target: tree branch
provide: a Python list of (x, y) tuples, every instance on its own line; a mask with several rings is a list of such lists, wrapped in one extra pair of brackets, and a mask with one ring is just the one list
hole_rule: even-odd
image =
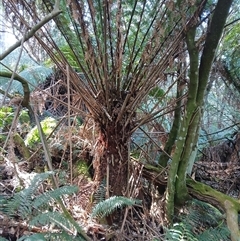
[(204, 98), (203, 98), (205, 91), (209, 75), (212, 65), (213, 60), (222, 34), (227, 17), (233, 0), (218, 0), (212, 19), (211, 24), (210, 24), (206, 38), (205, 44), (202, 55), (199, 68), (199, 83), (197, 100), (201, 106), (202, 103)]
[[(29, 107), (30, 91), (27, 80), (26, 80), (19, 75), (15, 73), (14, 72), (13, 78), (22, 84), (23, 90), (24, 92), (24, 96), (22, 101), (22, 105), (23, 107), (27, 107), (27, 108)], [(3, 77), (11, 79), (12, 75), (12, 73), (10, 72), (6, 72), (0, 71), (0, 76)]]
[(13, 51), (20, 46), (21, 46), (21, 43), (26, 41), (33, 37), (37, 30), (38, 30), (48, 22), (52, 19), (58, 15), (62, 12), (59, 8), (59, 0), (56, 0), (54, 8), (52, 12), (51, 12), (40, 21), (39, 23), (32, 27), (32, 28), (29, 32), (24, 35), (22, 39), (21, 39), (11, 46), (5, 51), (1, 54), (0, 55), (0, 60), (2, 60)]

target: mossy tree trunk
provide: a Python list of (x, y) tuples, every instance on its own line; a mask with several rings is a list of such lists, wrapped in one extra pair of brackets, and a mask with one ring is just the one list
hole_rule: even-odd
[(201, 123), (203, 102), (205, 93), (212, 64), (216, 51), (224, 26), (232, 1), (220, 0), (217, 3), (211, 22), (209, 26), (204, 45), (203, 51), (201, 52), (195, 40), (196, 39), (197, 25), (191, 27), (187, 30), (186, 37), (186, 42), (189, 55), (190, 63), (189, 77), (188, 96), (185, 113), (181, 118), (180, 127), (176, 140), (176, 148), (174, 153), (169, 171), (168, 181), (166, 195), (166, 213), (169, 223), (171, 223), (173, 217), (175, 204), (182, 204), (188, 199), (188, 192), (186, 184), (186, 176), (187, 170), (192, 153), (195, 149), (197, 144), (199, 129)]
[(164, 148), (164, 152), (162, 154), (159, 159), (159, 163), (162, 167), (166, 167), (168, 163), (169, 159), (174, 148), (174, 144), (180, 128), (181, 115), (183, 103), (184, 87), (186, 83), (185, 82), (185, 65), (180, 60), (184, 58), (180, 58), (178, 66), (178, 78), (177, 87), (176, 100), (177, 98), (176, 108), (174, 112), (174, 119), (169, 136)]

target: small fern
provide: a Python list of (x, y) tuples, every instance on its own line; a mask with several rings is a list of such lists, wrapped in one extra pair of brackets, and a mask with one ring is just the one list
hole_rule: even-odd
[[(64, 232), (54, 233), (36, 234), (35, 234), (28, 236), (24, 236), (17, 240), (18, 241), (71, 241), (84, 241), (86, 240), (78, 236), (69, 235), (68, 233), (63, 231)], [(1, 238), (0, 240), (1, 241)]]
[(57, 189), (40, 194), (37, 192), (40, 184), (52, 175), (52, 172), (48, 172), (44, 173), (38, 174), (33, 178), (29, 187), (15, 194), (12, 198), (8, 200), (0, 197), (0, 203), (4, 204), (0, 207), (0, 211), (1, 211), (11, 216), (19, 216), (27, 221), (30, 227), (35, 226), (48, 226), (52, 224), (59, 228), (57, 234), (48, 233), (42, 234), (36, 234), (29, 236), (25, 236), (18, 240), (31, 241), (36, 240), (40, 241), (43, 240), (77, 240), (81, 241), (85, 239), (72, 234), (79, 234), (83, 235), (83, 230), (73, 218), (73, 217), (65, 212), (52, 212), (53, 206), (59, 201), (62, 196), (66, 195), (70, 195), (78, 191), (78, 187), (74, 186), (64, 186)]
[(7, 241), (9, 240), (2, 237), (0, 237), (0, 241)]
[(43, 205), (50, 202), (50, 201), (55, 200), (58, 198), (59, 198), (64, 195), (72, 195), (72, 194), (77, 192), (78, 191), (78, 187), (74, 186), (64, 186), (62, 187), (61, 187), (52, 191), (50, 191), (46, 192), (41, 195), (40, 195), (35, 199), (33, 201), (32, 206), (36, 209), (37, 209)]
[(188, 241), (198, 241), (198, 240), (191, 231), (190, 227), (187, 225), (183, 223), (175, 223), (171, 229), (166, 230), (166, 234), (165, 239), (167, 241), (183, 241), (181, 240)]
[(40, 184), (52, 175), (52, 172), (46, 172), (44, 173), (38, 174), (34, 176), (33, 180), (31, 181), (31, 185), (27, 188), (17, 193), (0, 208), (0, 210), (7, 214), (11, 216), (15, 216), (16, 215), (21, 217), (25, 219), (31, 215), (32, 211), (32, 202), (34, 198), (34, 194), (38, 188)]
[(127, 197), (119, 196), (113, 196), (97, 204), (93, 209), (92, 213), (92, 217), (95, 217), (102, 218), (109, 215), (115, 211), (116, 209), (125, 207), (126, 206), (132, 206), (136, 204), (140, 204), (141, 202), (141, 200), (128, 198)]
[(222, 240), (226, 241), (230, 240), (230, 232), (227, 227), (224, 221), (224, 217), (219, 210), (207, 203), (196, 200), (192, 200), (191, 204), (188, 208), (188, 213), (178, 217), (178, 222), (174, 224), (172, 228), (165, 230), (165, 240), (170, 241), (179, 241), (183, 240), (190, 241), (197, 241), (195, 240), (203, 241), (207, 240), (216, 241)]
[(44, 236), (44, 234), (37, 233), (29, 236), (23, 236), (19, 239), (16, 241), (47, 241), (47, 240)]
[(31, 226), (43, 226), (47, 225), (54, 224), (58, 227), (67, 231), (71, 231), (75, 228), (73, 226), (65, 216), (59, 212), (52, 212), (48, 211), (48, 212), (38, 214), (38, 215), (33, 218), (32, 219), (29, 224)]

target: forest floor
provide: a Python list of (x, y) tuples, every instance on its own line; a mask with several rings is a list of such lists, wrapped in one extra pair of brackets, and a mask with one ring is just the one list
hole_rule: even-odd
[[(72, 181), (70, 179), (70, 173), (62, 167), (62, 170), (59, 169), (59, 162), (54, 162), (54, 169), (65, 173), (62, 182), (79, 187), (78, 193), (65, 198), (65, 205), (74, 219), (83, 229), (91, 240), (155, 240), (165, 240), (163, 227), (164, 219), (164, 212), (161, 208), (164, 196), (160, 195), (156, 186), (151, 185), (141, 174), (141, 166), (138, 165), (139, 170), (133, 176), (133, 186), (139, 181), (137, 188), (137, 198), (142, 200), (141, 205), (137, 205), (130, 208), (123, 209), (121, 214), (124, 218), (119, 225), (113, 223), (110, 225), (107, 219), (97, 219), (91, 217), (92, 209), (96, 204), (93, 195), (96, 185), (89, 176), (81, 173), (76, 174)], [(240, 136), (239, 134), (230, 142), (223, 142), (216, 146), (207, 148), (203, 152), (202, 158), (194, 165), (194, 172), (195, 178), (210, 185), (216, 189), (235, 197), (239, 196), (239, 170), (238, 155), (240, 148)], [(6, 158), (0, 165), (0, 174), (1, 178), (0, 185), (1, 201), (6, 197), (10, 199), (21, 190), (21, 186), (29, 186), (33, 177), (38, 174), (33, 170), (29, 170), (29, 165), (25, 162), (13, 163)], [(0, 235), (8, 240), (16, 240), (24, 235), (29, 235), (35, 233), (60, 232), (60, 229), (54, 226), (43, 225), (35, 226), (29, 228), (28, 222), (18, 215), (9, 216), (0, 211)], [(201, 231), (195, 227), (200, 224), (194, 223), (192, 231), (196, 233), (203, 232), (211, 227), (210, 223), (201, 224)], [(47, 181), (40, 186), (39, 192), (43, 193), (52, 190), (52, 185)], [(190, 212), (186, 205), (186, 209), (179, 210), (179, 214), (187, 216)], [(199, 205), (191, 208), (201, 211)], [(59, 205), (54, 207), (59, 211)], [(35, 170), (38, 169), (36, 165)]]

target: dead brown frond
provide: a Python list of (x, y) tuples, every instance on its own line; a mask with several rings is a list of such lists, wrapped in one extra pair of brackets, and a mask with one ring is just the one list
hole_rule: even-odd
[[(154, 1), (150, 3), (146, 1), (141, 2), (136, 0), (132, 3), (102, 1), (104, 2), (83, 1), (68, 1), (66, 6), (62, 6), (64, 13), (54, 19), (55, 23), (48, 24), (35, 34), (35, 38), (60, 69), (66, 74), (66, 67), (69, 63), (69, 59), (63, 54), (59, 44), (52, 34), (51, 28), (56, 25), (65, 39), (64, 45), (68, 46), (76, 61), (78, 69), (84, 74), (80, 77), (73, 69), (70, 69), (70, 78), (76, 92), (81, 98), (94, 118), (100, 123), (113, 120), (117, 122), (125, 121), (130, 124), (136, 110), (152, 88), (165, 80), (164, 72), (171, 67), (175, 57), (179, 50), (179, 45), (184, 37), (184, 31), (191, 21), (197, 21), (195, 16), (202, 8), (201, 4), (191, 16), (189, 12), (189, 7), (187, 3), (181, 10), (171, 1)], [(52, 10), (53, 6), (49, 1), (45, 0), (43, 6), (39, 6), (42, 11), (41, 15), (35, 5), (25, 0), (20, 2), (24, 11), (18, 12), (14, 1), (3, 1), (7, 12), (15, 12), (20, 26), (30, 28), (29, 23), (34, 24), (41, 18), (42, 14)], [(153, 112), (145, 117), (147, 122), (152, 119), (157, 113)]]

